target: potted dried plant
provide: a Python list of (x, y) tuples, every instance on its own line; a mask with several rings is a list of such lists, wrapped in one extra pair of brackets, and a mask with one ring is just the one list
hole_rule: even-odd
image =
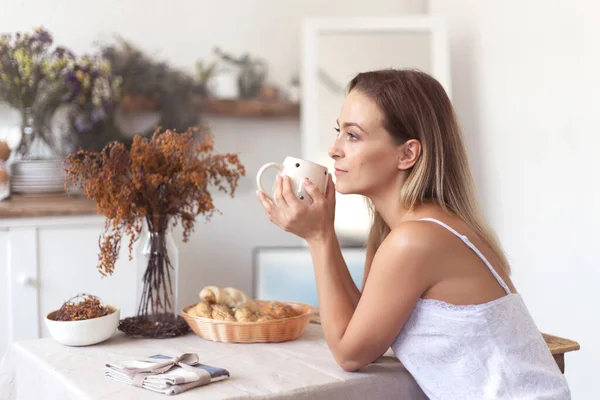
[(123, 235), (129, 236), (129, 256), (131, 261), (134, 242), (139, 239), (138, 266), (140, 279), (138, 283), (139, 303), (136, 316), (122, 319), (118, 328), (127, 334), (156, 337), (173, 337), (188, 331), (186, 323), (177, 315), (179, 311), (176, 304), (178, 269), (177, 256), (170, 234), (172, 227), (179, 222), (183, 225), (183, 239), (186, 243), (192, 231), (198, 214), (210, 218), (216, 210), (209, 187), (234, 195), (240, 177), (246, 173), (236, 154), (216, 154), (211, 134), (207, 134), (203, 140), (195, 139), (191, 129), (181, 134), (167, 129), (164, 133), (157, 130), (151, 138), (135, 137), (130, 149), (120, 142), (111, 142), (100, 152), (80, 150), (67, 156), (65, 168), (67, 179), (87, 197), (96, 201), (99, 212), (106, 217), (105, 230), (101, 237), (98, 269), (103, 276), (112, 274), (118, 256)]

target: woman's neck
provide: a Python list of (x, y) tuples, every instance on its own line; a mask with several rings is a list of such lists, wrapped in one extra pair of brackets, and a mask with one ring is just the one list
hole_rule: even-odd
[(375, 209), (383, 219), (386, 224), (390, 229), (394, 229), (404, 222), (437, 214), (440, 210), (438, 206), (428, 202), (416, 205), (413, 209), (407, 209), (403, 207), (400, 194), (401, 190), (397, 186), (387, 191), (379, 193), (374, 196), (368, 196), (372, 202)]
[(393, 188), (394, 189), (374, 196), (370, 196), (370, 200), (371, 200), (375, 209), (383, 219), (390, 229), (394, 229), (402, 223), (411, 212), (402, 207), (400, 196), (400, 190)]

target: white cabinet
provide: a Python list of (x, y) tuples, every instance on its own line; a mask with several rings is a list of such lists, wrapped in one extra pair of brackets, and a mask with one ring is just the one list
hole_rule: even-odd
[(31, 339), (48, 336), (44, 321), (46, 314), (60, 307), (64, 301), (79, 293), (90, 293), (98, 296), (106, 303), (118, 304), (121, 308), (121, 316), (129, 316), (134, 314), (136, 304), (135, 291), (135, 260), (129, 261), (127, 254), (127, 237), (122, 242), (121, 253), (112, 276), (102, 277), (96, 268), (99, 250), (98, 243), (99, 237), (103, 230), (105, 218), (98, 216), (71, 216), (63, 217), (0, 219), (0, 275), (7, 279), (0, 279), (0, 328), (0, 356), (4, 353), (8, 344), (13, 341)]
[(0, 229), (0, 358), (4, 353), (8, 341), (9, 323), (8, 314), (8, 281), (7, 277), (8, 265), (8, 232), (4, 229)]

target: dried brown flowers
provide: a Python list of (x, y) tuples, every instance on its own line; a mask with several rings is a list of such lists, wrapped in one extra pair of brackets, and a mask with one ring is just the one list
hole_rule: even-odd
[[(83, 293), (75, 296), (63, 303), (60, 309), (54, 314), (54, 320), (59, 321), (75, 321), (91, 319), (101, 317), (115, 312), (110, 307), (103, 305), (99, 298), (93, 295)], [(81, 299), (77, 303), (75, 299)]]
[(141, 232), (143, 219), (147, 219), (151, 231), (164, 232), (168, 223), (182, 221), (184, 242), (188, 241), (198, 215), (204, 215), (208, 220), (216, 210), (208, 185), (213, 185), (219, 190), (234, 195), (240, 177), (245, 175), (245, 169), (235, 154), (214, 154), (214, 143), (212, 135), (208, 134), (201, 141), (194, 138), (192, 129), (182, 133), (167, 130), (161, 133), (158, 128), (149, 140), (136, 135), (129, 151), (123, 143), (115, 142), (108, 143), (101, 152), (90, 152), (82, 150), (67, 156), (65, 168), (67, 179), (83, 191), (84, 196), (96, 201), (99, 213), (107, 217), (105, 231), (101, 241), (98, 267), (103, 276), (113, 273), (123, 233), (130, 236), (129, 255), (131, 260), (133, 244)]

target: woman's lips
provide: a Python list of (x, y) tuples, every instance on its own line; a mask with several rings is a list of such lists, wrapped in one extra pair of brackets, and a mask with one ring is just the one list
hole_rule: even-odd
[(346, 173), (347, 173), (347, 171), (336, 168), (335, 169), (335, 175), (337, 176), (342, 175)]

